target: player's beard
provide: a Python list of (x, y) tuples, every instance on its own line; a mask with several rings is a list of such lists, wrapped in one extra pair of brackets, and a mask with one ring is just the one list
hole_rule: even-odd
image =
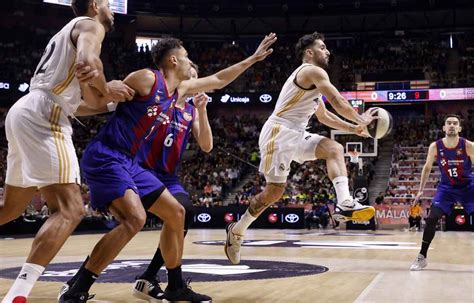
[(457, 133), (454, 129), (453, 131), (448, 131), (446, 134), (447, 137), (452, 137), (450, 138), (457, 137), (459, 135), (458, 132)]

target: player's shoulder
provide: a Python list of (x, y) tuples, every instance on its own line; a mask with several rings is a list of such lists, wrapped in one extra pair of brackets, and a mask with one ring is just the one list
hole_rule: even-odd
[(313, 64), (304, 64), (297, 68), (299, 74), (303, 73), (303, 74), (322, 75), (327, 75), (327, 72), (322, 68)]

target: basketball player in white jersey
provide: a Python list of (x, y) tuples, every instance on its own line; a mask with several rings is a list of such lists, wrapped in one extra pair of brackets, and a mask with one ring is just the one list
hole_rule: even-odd
[[(108, 0), (72, 0), (72, 7), (77, 17), (64, 26), (49, 42), (31, 80), (29, 93), (17, 101), (8, 112), (5, 123), (6, 135), (8, 142), (7, 169), (4, 202), (0, 207), (0, 224), (4, 224), (20, 216), (38, 188), (46, 200), (52, 214), (38, 232), (33, 242), (30, 253), (17, 278), (2, 302), (7, 303), (18, 303), (25, 302), (35, 282), (81, 220), (84, 214), (84, 208), (79, 186), (80, 182), (79, 167), (72, 140), (72, 128), (68, 117), (74, 117), (74, 113), (81, 101), (81, 87), (85, 88), (87, 97), (84, 101), (91, 108), (99, 107), (111, 100), (131, 99), (134, 92), (119, 81), (106, 82), (99, 57), (101, 44), (105, 34), (113, 26), (113, 15), (109, 7)], [(76, 74), (76, 67), (85, 72)], [(79, 80), (87, 81), (81, 84)], [(93, 86), (94, 90), (86, 87)]]
[[(337, 200), (336, 213), (332, 216), (340, 220), (346, 220), (365, 221), (371, 219), (375, 213), (374, 207), (362, 205), (350, 196), (342, 145), (330, 139), (316, 134), (312, 134), (305, 131), (310, 118), (314, 113), (320, 122), (330, 127), (355, 133), (362, 136), (366, 136), (364, 129), (374, 118), (371, 111), (363, 115), (359, 115), (331, 83), (326, 70), (330, 53), (325, 46), (323, 35), (316, 32), (300, 38), (296, 46), (297, 57), (302, 59), (302, 65), (295, 70), (286, 81), (280, 93), (275, 109), (263, 127), (259, 139), (259, 145), (261, 157), (259, 171), (264, 174), (266, 181), (266, 187), (263, 191), (251, 199), (249, 208), (237, 223), (231, 223), (226, 227), (227, 236), (225, 246), (225, 252), (230, 262), (237, 265), (240, 261), (240, 248), (243, 236), (250, 225), (266, 208), (280, 199), (284, 192), (292, 160), (301, 163), (311, 160), (322, 159), (326, 160), (328, 174), (336, 190)], [(342, 116), (356, 124), (346, 122), (327, 110), (322, 99), (322, 95), (326, 96), (333, 108)]]

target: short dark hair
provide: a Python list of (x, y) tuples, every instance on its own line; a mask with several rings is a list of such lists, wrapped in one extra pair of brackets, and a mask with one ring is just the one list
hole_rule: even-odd
[(315, 33), (305, 35), (300, 38), (297, 43), (295, 47), (296, 55), (298, 59), (302, 59), (303, 57), (304, 51), (313, 44), (316, 40), (320, 40), (324, 41), (324, 35), (320, 33), (316, 32), (313, 32)]
[(91, 0), (72, 0), (71, 5), (73, 11), (76, 17), (77, 16), (83, 16), (87, 14), (90, 3)]
[(151, 52), (152, 58), (154, 63), (158, 68), (162, 68), (163, 62), (164, 57), (169, 54), (170, 50), (177, 49), (183, 47), (183, 44), (181, 40), (174, 38), (162, 38), (152, 47)]
[(460, 116), (456, 114), (446, 114), (444, 117), (444, 124), (445, 124), (448, 118), (454, 118), (458, 119), (460, 125), (462, 123), (462, 119), (461, 116)]

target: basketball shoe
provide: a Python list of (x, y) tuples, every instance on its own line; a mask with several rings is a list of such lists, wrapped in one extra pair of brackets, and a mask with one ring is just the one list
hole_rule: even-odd
[(132, 293), (134, 297), (147, 301), (151, 303), (162, 303), (162, 298), (164, 293), (159, 284), (159, 281), (156, 279), (151, 280), (138, 277), (136, 279)]
[(337, 204), (334, 214), (332, 215), (335, 220), (344, 222), (349, 221), (367, 221), (374, 217), (375, 213), (375, 208), (371, 206), (363, 205), (358, 202), (358, 199), (354, 198), (355, 199), (348, 199), (342, 202)]
[(181, 302), (204, 303), (212, 303), (212, 298), (206, 295), (200, 294), (193, 291), (190, 286), (190, 279), (188, 279), (183, 287), (176, 290), (170, 290), (166, 288), (162, 298), (162, 302), (176, 303)]
[(419, 271), (426, 267), (427, 265), (427, 260), (422, 254), (418, 254), (418, 255), (413, 263), (410, 268), (411, 271)]
[(240, 263), (240, 253), (241, 245), (243, 240), (241, 235), (234, 234), (232, 231), (232, 227), (237, 223), (233, 222), (227, 225), (226, 230), (226, 240), (224, 250), (225, 248), (225, 253), (228, 259), (231, 263), (235, 265)]
[(61, 303), (86, 303), (86, 302), (94, 297), (94, 295), (88, 295), (90, 294), (86, 292), (82, 292), (80, 293), (68, 294), (66, 293), (62, 294), (59, 298), (58, 302)]

